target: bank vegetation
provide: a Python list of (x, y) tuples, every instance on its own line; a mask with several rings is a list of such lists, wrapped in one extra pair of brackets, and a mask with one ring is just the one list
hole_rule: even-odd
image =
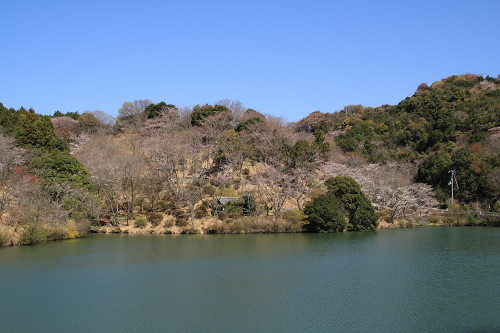
[[(385, 105), (375, 108), (352, 104), (334, 113), (313, 112), (297, 123), (289, 123), (284, 118), (264, 114), (243, 106), (241, 102), (228, 100), (190, 107), (140, 100), (124, 103), (115, 118), (101, 111), (56, 113), (52, 116), (37, 115), (33, 109), (7, 109), (0, 103), (0, 242), (4, 245), (41, 243), (46, 241), (79, 237), (89, 232), (216, 233), (289, 232), (331, 232), (371, 230), (382, 227), (405, 227), (427, 223), (436, 218), (442, 225), (473, 224), (472, 219), (457, 213), (454, 217), (439, 210), (471, 211), (472, 216), (500, 211), (500, 79), (471, 74), (448, 77), (431, 85), (421, 84), (414, 95), (395, 105)], [(491, 215), (484, 224), (493, 225), (496, 217)]]

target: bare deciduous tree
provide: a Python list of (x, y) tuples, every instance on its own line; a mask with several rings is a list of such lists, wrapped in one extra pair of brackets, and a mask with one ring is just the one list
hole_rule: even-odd
[(296, 201), (299, 210), (302, 210), (306, 201), (308, 198), (311, 191), (319, 185), (315, 179), (317, 175), (309, 170), (301, 168), (293, 169), (293, 177), (290, 188), (290, 194)]
[(274, 227), (276, 231), (278, 228), (278, 221), (284, 204), (291, 194), (291, 188), (292, 176), (274, 169), (276, 168), (268, 167), (266, 171), (254, 177), (254, 184), (257, 190), (258, 196), (265, 206), (273, 210), (274, 220)]
[(14, 143), (15, 139), (11, 137), (5, 137), (0, 133), (0, 220), (4, 211), (9, 208), (14, 204), (17, 204), (19, 199), (26, 195), (32, 185), (36, 180), (35, 176), (27, 172), (26, 168), (23, 164), (25, 152), (22, 148), (17, 148)]
[(119, 115), (119, 118), (123, 118), (130, 117), (143, 114), (147, 106), (148, 106), (153, 103), (148, 99), (140, 100), (135, 100), (132, 102), (124, 102), (122, 106), (118, 111)]

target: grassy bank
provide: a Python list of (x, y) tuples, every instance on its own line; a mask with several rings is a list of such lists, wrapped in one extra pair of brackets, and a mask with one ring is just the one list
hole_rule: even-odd
[(4, 224), (0, 224), (0, 246), (33, 245), (51, 241), (77, 238), (85, 236), (89, 230), (89, 224), (84, 221), (79, 222), (74, 220), (68, 220), (64, 223), (59, 225), (40, 223), (30, 223), (14, 225)]
[(237, 234), (260, 233), (294, 233), (303, 231), (303, 221), (299, 219), (287, 218), (279, 219), (276, 224), (273, 216), (240, 216), (227, 214), (220, 217), (205, 217), (193, 220), (195, 221), (186, 220), (180, 221), (174, 217), (166, 214), (161, 221), (148, 221), (147, 217), (141, 217), (129, 221), (129, 225), (121, 224), (118, 226), (92, 226), (90, 231), (98, 233), (117, 233), (140, 234), (154, 233), (155, 234)]

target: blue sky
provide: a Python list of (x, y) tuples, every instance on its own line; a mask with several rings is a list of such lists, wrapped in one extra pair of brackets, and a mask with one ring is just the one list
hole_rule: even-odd
[(102, 110), (116, 116), (123, 102), (147, 98), (156, 103), (162, 101), (180, 106), (212, 103), (225, 98), (241, 101), (245, 106), (295, 122), (314, 111), (333, 112), (351, 103), (375, 107), (384, 104), (395, 104), (413, 93), (421, 82), (431, 83), (454, 74), (472, 73), (496, 76), (500, 73), (500, 49), (498, 20), (500, 1), (217, 1), (101, 1), (0, 0), (0, 101), (8, 108), (33, 107), (37, 113), (50, 114), (57, 110), (70, 111)]

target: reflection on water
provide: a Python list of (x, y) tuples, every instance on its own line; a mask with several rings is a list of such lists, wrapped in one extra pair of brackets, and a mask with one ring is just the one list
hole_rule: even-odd
[(440, 332), (500, 332), (500, 228), (429, 228), (334, 234), (184, 235), (95, 235), (88, 238), (33, 246), (33, 247), (0, 248), (0, 331), (74, 332), (139, 331), (245, 331)]

